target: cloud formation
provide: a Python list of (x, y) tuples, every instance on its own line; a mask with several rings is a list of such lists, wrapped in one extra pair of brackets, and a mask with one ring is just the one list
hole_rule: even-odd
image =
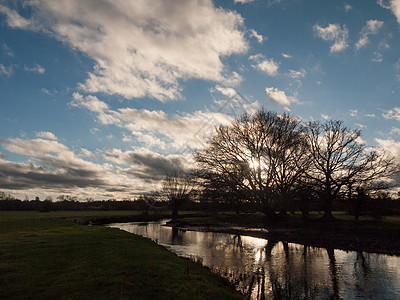
[(145, 180), (162, 180), (166, 175), (175, 173), (188, 172), (193, 166), (193, 162), (190, 154), (183, 154), (179, 155), (177, 154), (163, 155), (156, 153), (144, 148), (139, 148), (139, 149), (127, 151), (122, 151), (118, 149), (112, 149), (103, 153), (105, 159), (120, 165), (128, 165), (129, 167), (122, 170), (123, 173)]
[(295, 70), (289, 69), (289, 71), (286, 75), (291, 78), (299, 80), (299, 79), (304, 78), (307, 73), (308, 72), (304, 69)]
[(258, 55), (253, 55), (249, 57), (249, 59), (254, 61), (258, 64), (252, 66), (252, 67), (264, 72), (269, 75), (271, 76), (275, 76), (278, 74), (279, 64), (272, 59), (264, 59), (263, 55), (261, 54), (256, 54)]
[(1, 140), (0, 145), (6, 150), (29, 158), (28, 162), (14, 162), (6, 160), (5, 155), (0, 154), (0, 186), (4, 189), (15, 192), (30, 190), (41, 191), (45, 193), (66, 193), (101, 198), (121, 198), (154, 190), (158, 187), (159, 181), (172, 172), (188, 171), (193, 163), (189, 154), (180, 154), (163, 155), (141, 148), (124, 152), (118, 149), (103, 151), (103, 157), (109, 162), (101, 163), (95, 163), (84, 158), (95, 159), (94, 153), (81, 147), (80, 152), (77, 154), (58, 141), (43, 139), (28, 139), (12, 138), (5, 140)]
[(396, 119), (394, 120), (400, 121), (400, 107), (394, 107), (393, 109), (389, 110), (386, 111), (382, 113), (382, 116), (386, 119)]
[(51, 132), (41, 131), (39, 132), (35, 132), (35, 135), (40, 138), (43, 138), (51, 140), (56, 140), (58, 139), (56, 135), (53, 133)]
[(6, 75), (4, 76), (11, 77), (13, 75), (14, 71), (13, 66), (9, 66), (7, 67), (2, 64), (0, 64), (0, 75)]
[(38, 64), (36, 64), (32, 67), (24, 66), (24, 70), (26, 71), (40, 74), (44, 74), (45, 72), (45, 68)]
[(400, 163), (400, 142), (398, 142), (392, 139), (376, 139), (376, 141), (380, 147), (387, 151), (391, 153), (398, 163)]
[(377, 34), (380, 29), (383, 25), (384, 23), (383, 21), (375, 20), (369, 20), (363, 28), (361, 32), (361, 37), (355, 46), (357, 50), (367, 45), (369, 41), (369, 36)]
[[(84, 160), (78, 157), (64, 145), (56, 141), (41, 139), (24, 140), (24, 139), (15, 138), (0, 141), (0, 143), (3, 148), (10, 152), (29, 157), (31, 162), (25, 163), (10, 162), (2, 159), (0, 161), (1, 184), (2, 188), (27, 189), (41, 187), (41, 188), (70, 187), (107, 187), (107, 170), (103, 167)], [(108, 177), (112, 178), (110, 173)]]
[(391, 10), (393, 14), (394, 14), (396, 18), (398, 23), (400, 24), (400, 0), (378, 0), (377, 3), (382, 7)]
[(264, 39), (264, 37), (260, 34), (258, 34), (253, 28), (250, 32), (250, 37), (253, 37), (257, 39), (258, 43), (262, 43)]
[(286, 107), (290, 105), (292, 103), (297, 101), (297, 99), (293, 96), (287, 96), (284, 91), (279, 90), (276, 88), (270, 87), (265, 89), (268, 96), (268, 99), (272, 102)]
[(86, 1), (74, 0), (23, 1), (22, 7), (31, 11), (31, 18), (26, 18), (11, 5), (0, 5), (0, 13), (5, 14), (7, 23), (10, 27), (41, 31), (52, 36), (87, 55), (95, 62), (93, 71), (88, 74), (88, 78), (79, 86), (86, 92), (103, 92), (109, 94), (118, 94), (128, 98), (150, 97), (163, 101), (180, 98), (180, 80), (194, 78), (229, 83), (235, 74), (228, 74), (220, 58), (246, 51), (248, 47), (243, 30), (243, 18), (235, 12), (215, 7), (211, 0), (198, 1), (126, 0), (107, 1), (91, 0)]
[(243, 4), (252, 2), (255, 0), (234, 0), (235, 5), (237, 3), (242, 3)]
[(325, 41), (334, 41), (330, 49), (330, 53), (340, 52), (345, 50), (348, 46), (348, 40), (349, 34), (348, 30), (345, 25), (342, 26), (338, 24), (329, 24), (328, 26), (322, 27), (318, 25), (314, 25), (313, 28), (314, 31), (317, 36)]
[[(175, 115), (171, 117), (161, 110), (153, 110), (129, 108), (121, 108), (117, 110), (110, 109), (108, 105), (94, 96), (83, 96), (78, 93), (74, 93), (73, 98), (70, 104), (72, 106), (86, 109), (96, 114), (97, 120), (104, 125), (113, 125), (128, 130), (136, 140), (147, 146), (164, 149), (168, 146), (176, 149), (189, 148), (197, 148), (202, 147), (205, 139), (210, 133), (216, 125), (228, 124), (233, 118), (221, 112), (201, 111), (197, 111), (191, 114)], [(232, 88), (226, 88), (228, 92)]]

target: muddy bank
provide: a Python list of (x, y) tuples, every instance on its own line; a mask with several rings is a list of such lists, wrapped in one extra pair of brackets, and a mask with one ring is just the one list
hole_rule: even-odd
[(400, 256), (400, 232), (396, 233), (390, 232), (375, 232), (369, 233), (355, 226), (346, 230), (335, 230), (335, 225), (330, 229), (314, 227), (316, 228), (275, 228), (249, 227), (225, 223), (223, 224), (193, 224), (175, 222), (168, 225), (186, 230), (201, 231), (218, 232), (239, 235), (245, 235), (279, 241), (302, 244), (307, 246), (338, 249), (348, 251), (363, 251), (372, 253), (376, 253)]

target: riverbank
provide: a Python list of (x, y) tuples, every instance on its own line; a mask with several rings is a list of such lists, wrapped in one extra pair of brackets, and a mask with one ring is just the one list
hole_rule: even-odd
[(70, 220), (94, 220), (103, 218), (109, 220), (132, 217), (141, 213), (123, 212), (52, 212), (48, 213), (26, 212), (0, 212), (0, 295), (0, 299), (174, 299), (242, 299), (231, 287), (228, 282), (200, 265), (179, 257), (147, 239), (120, 230), (99, 226), (83, 226), (76, 224)]
[(263, 214), (241, 214), (237, 215), (229, 214), (217, 214), (206, 217), (182, 217), (169, 225), (188, 230), (207, 231), (228, 233), (240, 235), (247, 235), (272, 240), (303, 244), (309, 246), (335, 249), (339, 249), (347, 251), (362, 251), (400, 256), (400, 217), (387, 217), (377, 222), (370, 218), (366, 217), (361, 218), (359, 222), (354, 222), (351, 217), (344, 213), (335, 214), (336, 220), (330, 221), (321, 220), (319, 215), (311, 215), (309, 220), (305, 224), (299, 215), (289, 215), (272, 224), (265, 224)]

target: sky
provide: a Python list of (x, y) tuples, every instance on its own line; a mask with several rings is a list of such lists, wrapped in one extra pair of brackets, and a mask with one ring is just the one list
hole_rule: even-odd
[(140, 194), (156, 190), (165, 175), (190, 169), (193, 165), (192, 152), (203, 147), (216, 126), (229, 123), (238, 115), (263, 108), (280, 113), (287, 111), (305, 122), (334, 119), (343, 120), (347, 127), (362, 130), (362, 141), (368, 147), (380, 147), (390, 151), (400, 162), (400, 0), (333, 1), (329, 0), (150, 0), (28, 0), (24, 1), (0, 0), (0, 190), (23, 199), (63, 195), (76, 196), (80, 199), (131, 199)]

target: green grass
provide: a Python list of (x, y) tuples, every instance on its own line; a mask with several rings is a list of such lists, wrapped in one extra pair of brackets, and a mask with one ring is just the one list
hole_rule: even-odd
[(133, 212), (54, 212), (50, 213), (20, 212), (0, 212), (0, 299), (230, 299), (241, 298), (228, 285), (226, 281), (203, 267), (178, 257), (170, 252), (146, 239), (115, 229), (98, 226), (83, 226), (75, 224), (62, 218), (90, 216), (114, 216)]

